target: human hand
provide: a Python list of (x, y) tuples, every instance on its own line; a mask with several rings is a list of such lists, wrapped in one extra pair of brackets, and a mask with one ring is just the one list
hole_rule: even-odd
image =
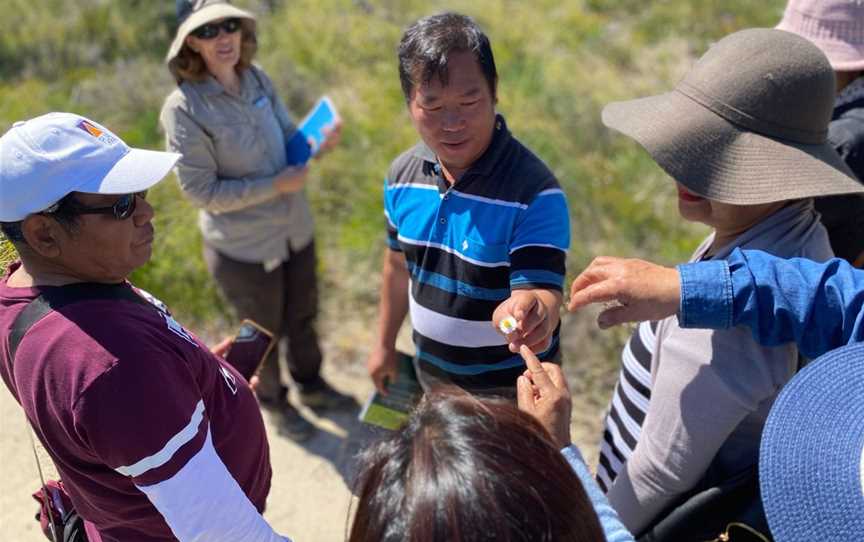
[(234, 338), (233, 335), (225, 338), (215, 345), (211, 347), (211, 352), (216, 355), (224, 358), (233, 342)]
[[(233, 335), (225, 338), (210, 349), (212, 353), (223, 358), (224, 359), (234, 340)], [(259, 377), (255, 374), (249, 380), (249, 385), (253, 392), (253, 393), (257, 391), (257, 387), (260, 381)]]
[(397, 357), (395, 348), (386, 348), (378, 346), (372, 351), (367, 359), (367, 369), (377, 390), (384, 395), (387, 395), (386, 383), (395, 381), (397, 374)]
[(336, 121), (328, 127), (323, 128), (324, 141), (323, 142), (315, 155), (316, 159), (327, 153), (337, 146), (341, 139), (342, 123), (341, 119)]
[(501, 322), (511, 315), (517, 322), (516, 329), (506, 335), (511, 352), (518, 352), (521, 345), (527, 345), (534, 352), (542, 352), (550, 347), (555, 325), (552, 320), (551, 315), (545, 302), (541, 298), (538, 290), (514, 290), (509, 298), (500, 304), (493, 313), (492, 324), (498, 331), (504, 333), (501, 328)]
[(277, 175), (274, 181), (274, 185), (277, 191), (281, 193), (296, 193), (304, 188), (307, 178), (309, 169), (308, 166), (288, 166)]
[(657, 320), (676, 314), (680, 304), (680, 277), (677, 269), (664, 267), (643, 260), (606, 257), (597, 257), (571, 284), (568, 310), (573, 311), (593, 303), (617, 303), (602, 311), (598, 317), (598, 326), (603, 329), (622, 323), (633, 321)]
[(569, 389), (561, 367), (552, 363), (541, 363), (531, 350), (524, 344), (519, 350), (528, 368), (517, 380), (517, 404), (519, 409), (533, 416), (548, 431), (559, 447), (563, 448), (571, 444), (570, 429), (572, 402)]

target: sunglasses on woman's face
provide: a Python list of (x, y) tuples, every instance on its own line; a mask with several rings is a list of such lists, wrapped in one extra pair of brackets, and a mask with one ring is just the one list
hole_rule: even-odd
[(195, 29), (191, 34), (200, 39), (208, 40), (216, 38), (220, 34), (220, 29), (229, 34), (237, 32), (241, 27), (241, 21), (237, 18), (229, 18), (220, 22), (208, 23)]
[(135, 211), (138, 196), (145, 200), (147, 191), (142, 192), (127, 194), (120, 196), (112, 206), (102, 207), (89, 207), (81, 204), (72, 199), (65, 200), (53, 206), (44, 212), (49, 214), (57, 212), (62, 206), (64, 211), (73, 214), (104, 214), (113, 215), (116, 220), (124, 220), (132, 216)]

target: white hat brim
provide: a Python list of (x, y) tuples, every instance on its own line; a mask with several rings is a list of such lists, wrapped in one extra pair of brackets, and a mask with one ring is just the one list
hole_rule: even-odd
[(147, 190), (165, 178), (182, 155), (168, 152), (131, 148), (129, 152), (124, 156), (100, 179), (95, 179), (84, 185), (77, 187), (74, 191), (96, 194), (126, 194), (140, 192)]
[(212, 21), (227, 18), (243, 18), (255, 21), (256, 19), (253, 14), (227, 3), (220, 3), (208, 5), (192, 13), (180, 26), (165, 58), (165, 63), (169, 62), (178, 55), (186, 39), (191, 32), (197, 28)]

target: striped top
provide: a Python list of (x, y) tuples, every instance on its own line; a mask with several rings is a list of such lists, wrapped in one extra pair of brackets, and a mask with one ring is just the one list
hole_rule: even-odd
[[(607, 417), (597, 476), (623, 523), (633, 532), (641, 533), (696, 488), (706, 487), (732, 478), (758, 465), (760, 435), (775, 397), (796, 371), (799, 359), (794, 345), (761, 346), (753, 340), (752, 332), (743, 326), (719, 330), (681, 329), (676, 315), (657, 322), (639, 324), (622, 353), (622, 366)], [(819, 260), (831, 258), (830, 244), (811, 200), (800, 200), (787, 204), (708, 256), (715, 240), (712, 233), (695, 252), (690, 261), (726, 258), (735, 247), (762, 250), (784, 258), (801, 257)]]
[(652, 354), (656, 345), (656, 333), (658, 322), (654, 321), (639, 324), (622, 351), (619, 378), (613, 393), (612, 403), (606, 418), (597, 471), (597, 481), (603, 491), (607, 493), (617, 475), (632, 453), (639, 439), (651, 396), (651, 368)]
[[(502, 117), (498, 117), (492, 142), (485, 153), (452, 187), (443, 177), (434, 153), (422, 142), (396, 159), (389, 170), (384, 191), (389, 248), (404, 253), (410, 276), (410, 311), (420, 371), (477, 392), (489, 388), (512, 387), (524, 367), (521, 357), (510, 352), (503, 337), (490, 325), (494, 309), (509, 297), (513, 289), (545, 289), (561, 291), (565, 274), (565, 261), (570, 239), (566, 198), (554, 176), (540, 160), (510, 134)], [(558, 353), (558, 333), (556, 329), (551, 347), (539, 357), (552, 360)]]

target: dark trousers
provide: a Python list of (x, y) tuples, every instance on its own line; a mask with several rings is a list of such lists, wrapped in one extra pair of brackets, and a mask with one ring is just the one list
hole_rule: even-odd
[(288, 388), (281, 375), (280, 360), (284, 360), (293, 380), (302, 390), (311, 391), (322, 384), (319, 374), (322, 358), (314, 325), (318, 307), (315, 246), (314, 242), (296, 252), (290, 253), (289, 259), (271, 272), (266, 272), (262, 264), (251, 264), (232, 259), (204, 245), (204, 257), (208, 268), (225, 300), (232, 306), (238, 318), (252, 319), (274, 333), (279, 339), (279, 348), (274, 348), (263, 365), (259, 374), (258, 396), (264, 400), (277, 401), (285, 398)]

